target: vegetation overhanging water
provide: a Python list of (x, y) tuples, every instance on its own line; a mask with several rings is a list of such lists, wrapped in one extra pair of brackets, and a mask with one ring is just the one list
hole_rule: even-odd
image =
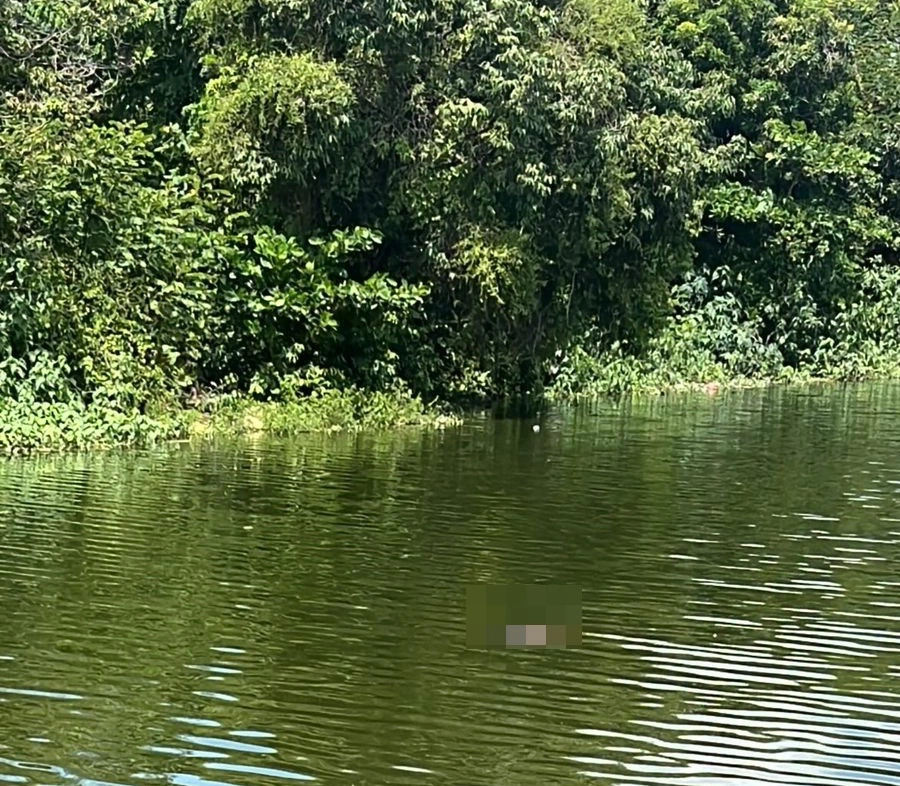
[(6, 0), (0, 8), (0, 448), (17, 449), (146, 442), (185, 434), (202, 413), (229, 410), (219, 423), (270, 424), (276, 430), (428, 421), (468, 402), (528, 396), (559, 400), (697, 384), (819, 378), (849, 380), (900, 376), (900, 136), (899, 10), (896, 4), (869, 0), (442, 0), (422, 7), (407, 0), (265, 0)]

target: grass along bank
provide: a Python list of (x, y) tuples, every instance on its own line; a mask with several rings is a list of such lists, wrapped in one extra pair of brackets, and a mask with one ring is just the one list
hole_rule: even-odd
[(224, 399), (216, 402), (205, 412), (197, 410), (190, 411), (187, 432), (190, 437), (206, 437), (260, 434), (282, 437), (311, 432), (377, 430), (406, 427), (442, 428), (460, 423), (461, 418), (444, 407), (424, 404), (420, 399), (402, 391), (372, 393), (354, 389), (348, 390), (326, 389), (292, 401), (260, 402), (242, 398)]
[(559, 356), (545, 396), (551, 401), (563, 403), (627, 394), (656, 394), (681, 390), (759, 387), (774, 384), (805, 384), (817, 382), (856, 382), (900, 379), (900, 347), (897, 319), (880, 314), (874, 322), (878, 329), (864, 329), (855, 324), (844, 325), (835, 338), (823, 337), (806, 352), (792, 353), (765, 332), (757, 319), (751, 319), (739, 309), (713, 303), (714, 307), (684, 309), (667, 319), (662, 327), (640, 351), (633, 351), (626, 342), (615, 342), (607, 349), (598, 341), (585, 340)]
[(624, 396), (653, 396), (671, 393), (695, 391), (710, 394), (727, 390), (759, 388), (777, 385), (801, 385), (856, 382), (900, 380), (900, 366), (890, 363), (865, 367), (852, 365), (842, 366), (827, 373), (814, 369), (796, 369), (787, 365), (764, 373), (750, 374), (731, 373), (726, 365), (719, 363), (702, 364), (687, 370), (668, 359), (654, 362), (647, 358), (616, 354), (599, 359), (579, 354), (572, 361), (573, 366), (546, 392), (546, 398), (550, 403), (571, 405), (594, 400)]
[(12, 455), (36, 453), (144, 447), (169, 441), (210, 439), (229, 436), (262, 435), (285, 437), (312, 432), (337, 432), (407, 427), (442, 428), (460, 423), (460, 419), (445, 408), (425, 404), (419, 399), (405, 392), (371, 393), (352, 390), (323, 390), (293, 401), (259, 402), (243, 397), (212, 397), (195, 406), (162, 407), (150, 413), (130, 412), (99, 404), (84, 404), (79, 401), (60, 403), (0, 401), (0, 451)]
[[(0, 401), (0, 452), (9, 455), (145, 447), (173, 441), (198, 441), (238, 437), (289, 437), (307, 433), (375, 431), (403, 428), (440, 429), (461, 425), (464, 413), (441, 403), (426, 404), (419, 398), (401, 391), (376, 393), (359, 390), (324, 389), (296, 400), (259, 402), (243, 396), (216, 396), (193, 405), (161, 408), (151, 413), (129, 412), (100, 404)], [(690, 368), (680, 367), (672, 355), (667, 362), (658, 357), (633, 358), (622, 354), (600, 358), (591, 358), (578, 350), (556, 384), (547, 390), (543, 400), (547, 405), (569, 405), (624, 396), (644, 397), (679, 392), (717, 393), (737, 389), (758, 388), (773, 385), (803, 385), (847, 382), (900, 380), (900, 367), (888, 364), (854, 371), (853, 366), (836, 369), (836, 373), (825, 375), (783, 367), (775, 373), (754, 376), (731, 374), (723, 363), (696, 363)]]

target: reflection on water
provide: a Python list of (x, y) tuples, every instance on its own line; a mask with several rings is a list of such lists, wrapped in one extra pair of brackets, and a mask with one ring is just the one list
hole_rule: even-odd
[[(350, 786), (397, 784), (534, 784), (584, 782), (710, 786), (729, 784), (900, 784), (900, 577), (900, 388), (864, 386), (671, 398), (549, 415), (536, 433), (527, 421), (483, 421), (444, 434), (311, 438), (293, 443), (165, 449), (159, 452), (10, 462), (0, 467), (0, 784), (259, 786), (315, 781)], [(465, 586), (479, 584), (547, 583), (582, 587), (582, 645), (575, 649), (473, 649), (466, 646)]]

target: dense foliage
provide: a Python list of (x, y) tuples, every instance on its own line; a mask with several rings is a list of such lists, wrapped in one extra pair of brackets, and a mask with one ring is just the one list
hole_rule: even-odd
[(709, 379), (776, 377), (787, 373), (855, 377), (900, 369), (900, 269), (897, 264), (900, 211), (900, 10), (885, 0), (5, 0), (0, 18), (0, 400), (17, 403), (103, 407), (140, 418), (217, 394), (288, 400), (335, 388), (445, 400), (555, 391), (566, 394)]

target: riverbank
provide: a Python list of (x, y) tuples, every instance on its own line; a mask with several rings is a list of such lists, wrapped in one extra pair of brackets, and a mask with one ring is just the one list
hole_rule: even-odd
[[(426, 404), (416, 397), (402, 392), (374, 393), (357, 390), (323, 390), (305, 398), (284, 402), (257, 402), (244, 397), (211, 397), (193, 405), (164, 408), (150, 414), (123, 411), (117, 408), (75, 403), (28, 403), (0, 400), (0, 453), (11, 455), (144, 447), (168, 442), (205, 440), (234, 437), (289, 437), (307, 433), (331, 433), (388, 430), (402, 428), (441, 429), (461, 425), (466, 413), (437, 402)], [(611, 377), (599, 377), (576, 392), (550, 388), (544, 399), (547, 404), (564, 406), (627, 396), (642, 398), (681, 393), (694, 393), (710, 396), (741, 389), (818, 384), (839, 384), (850, 380), (795, 372), (766, 377), (674, 379), (665, 375), (644, 375), (627, 387), (610, 383)], [(868, 381), (896, 379), (896, 374), (867, 376)]]
[(307, 432), (335, 432), (412, 427), (439, 429), (458, 424), (462, 418), (445, 407), (424, 404), (419, 398), (402, 392), (371, 393), (355, 390), (324, 390), (308, 397), (286, 402), (258, 402), (239, 397), (211, 397), (195, 405), (161, 407), (151, 413), (130, 412), (98, 404), (0, 401), (0, 452), (11, 455), (119, 448), (133, 448), (174, 441), (210, 439), (215, 437), (262, 435), (285, 437)]
[[(360, 14), (353, 5), (152, 0), (110, 3), (6, 1), (0, 11), (0, 183), (0, 450), (42, 450), (190, 438), (196, 432), (278, 433), (445, 421), (421, 404), (339, 392), (302, 402), (309, 390), (391, 390), (401, 380), (413, 394), (461, 406), (528, 398), (529, 408), (557, 402), (708, 386), (746, 386), (821, 377), (842, 380), (900, 377), (900, 151), (894, 121), (900, 74), (893, 63), (900, 23), (890, 4), (786, 0), (779, 4), (687, 3), (503, 2), (501, 25), (475, 0), (436, 5), (417, 14)], [(183, 400), (187, 391), (234, 391), (247, 398), (294, 402), (267, 406)]]
[(674, 392), (697, 391), (708, 393), (726, 389), (758, 388), (773, 385), (900, 380), (900, 353), (888, 342), (867, 341), (837, 349), (826, 346), (797, 367), (786, 362), (780, 351), (760, 341), (757, 335), (747, 336), (739, 350), (725, 351), (722, 340), (713, 341), (701, 332), (684, 330), (684, 322), (671, 319), (665, 329), (652, 339), (644, 354), (631, 354), (616, 346), (605, 352), (594, 354), (578, 346), (560, 360), (553, 383), (546, 392), (547, 399), (555, 403), (570, 403), (620, 395), (659, 395)]

